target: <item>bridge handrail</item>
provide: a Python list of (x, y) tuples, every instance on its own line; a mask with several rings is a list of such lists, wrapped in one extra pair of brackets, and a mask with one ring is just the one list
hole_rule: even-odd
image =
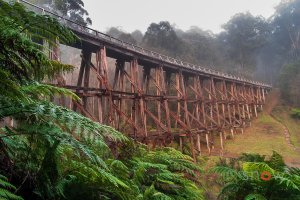
[[(243, 77), (238, 77), (234, 75), (222, 72), (217, 71), (212, 69), (200, 66), (195, 65), (163, 54), (155, 52), (133, 44), (124, 41), (86, 26), (80, 24), (76, 22), (66, 18), (58, 14), (48, 10), (44, 8), (29, 2), (25, 0), (16, 0), (33, 7), (42, 11), (42, 14), (46, 13), (51, 15), (55, 17), (62, 23), (72, 29), (86, 33), (91, 34), (94, 36), (102, 38), (131, 50), (151, 57), (156, 58), (169, 63), (178, 65), (182, 67), (190, 69), (207, 74), (213, 75), (230, 79), (241, 81), (248, 83), (266, 87), (272, 87), (270, 85), (256, 81), (250, 80)], [(68, 24), (68, 22), (72, 24)]]

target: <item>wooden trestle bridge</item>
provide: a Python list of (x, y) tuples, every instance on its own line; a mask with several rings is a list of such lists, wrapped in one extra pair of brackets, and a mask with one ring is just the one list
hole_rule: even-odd
[[(258, 111), (261, 110), (271, 86), (266, 84), (227, 74), (198, 66), (145, 49), (136, 45), (130, 44), (97, 31), (77, 24), (31, 4), (35, 9), (56, 17), (65, 24), (82, 40), (72, 46), (82, 50), (81, 56), (82, 60), (78, 77), (77, 85), (64, 85), (64, 87), (74, 90), (82, 99), (82, 103), (73, 104), (72, 108), (96, 121), (109, 125), (124, 132), (133, 138), (141, 142), (153, 145), (167, 145), (176, 139), (182, 148), (184, 142), (188, 142), (192, 150), (193, 155), (197, 152), (205, 151), (210, 152), (214, 145), (214, 137), (219, 137), (220, 149), (224, 148), (224, 140), (229, 137), (233, 137), (237, 131), (242, 132), (244, 127), (249, 125), (251, 119), (257, 116)], [(115, 59), (115, 65), (109, 67), (107, 57)], [(91, 85), (90, 79), (92, 73), (97, 80), (97, 84)], [(110, 77), (108, 71), (113, 67), (114, 75)]]

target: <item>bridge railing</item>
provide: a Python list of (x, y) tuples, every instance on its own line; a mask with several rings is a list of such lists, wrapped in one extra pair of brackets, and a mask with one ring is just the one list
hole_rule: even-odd
[(154, 58), (161, 60), (168, 63), (173, 64), (207, 74), (216, 76), (248, 83), (257, 85), (265, 87), (272, 87), (270, 85), (256, 81), (250, 80), (243, 77), (239, 77), (234, 75), (218, 71), (189, 63), (169, 56), (161, 54), (127, 42), (123, 41), (119, 39), (103, 33), (96, 30), (80, 24), (64, 17), (60, 15), (37, 5), (31, 3), (25, 0), (17, 0), (17, 2), (20, 2), (26, 5), (34, 11), (41, 14), (46, 14), (56, 18), (59, 22), (76, 31), (79, 31), (92, 36), (97, 37), (123, 47), (132, 51)]

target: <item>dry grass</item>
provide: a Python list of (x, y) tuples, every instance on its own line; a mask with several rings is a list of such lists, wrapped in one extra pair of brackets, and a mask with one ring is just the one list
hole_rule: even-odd
[(234, 140), (230, 140), (226, 141), (226, 145), (225, 149), (227, 154), (234, 153), (234, 154), (249, 153), (257, 153), (265, 155), (271, 155), (273, 150), (276, 151), (282, 155), (287, 163), (291, 165), (300, 165), (300, 154), (288, 145), (284, 135), (284, 131), (285, 127), (279, 122), (271, 116), (262, 112), (257, 119), (253, 120), (252, 126), (246, 129), (244, 135), (240, 134), (235, 136)]

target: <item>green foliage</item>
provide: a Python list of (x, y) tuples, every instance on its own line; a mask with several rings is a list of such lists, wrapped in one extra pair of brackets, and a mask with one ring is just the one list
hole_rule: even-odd
[(143, 39), (143, 43), (148, 47), (165, 52), (169, 52), (170, 56), (174, 56), (176, 57), (182, 54), (183, 52), (182, 46), (183, 44), (182, 40), (178, 37), (174, 29), (170, 24), (170, 23), (166, 21), (162, 21), (157, 24), (155, 23), (151, 23), (147, 30)]
[[(0, 119), (11, 118), (14, 122), (13, 126), (8, 124), (0, 129), (0, 170), (14, 179), (14, 184), (18, 186), (18, 192), (26, 199), (122, 199), (126, 200), (137, 199), (202, 199), (202, 192), (195, 183), (196, 172), (200, 170), (193, 162), (191, 158), (171, 148), (160, 149), (156, 151), (149, 151), (140, 145), (136, 145), (125, 136), (111, 127), (93, 121), (79, 114), (50, 102), (51, 97), (58, 95), (67, 96), (78, 102), (80, 98), (69, 90), (39, 83), (46, 78), (52, 78), (59, 73), (70, 71), (72, 67), (58, 62), (50, 61), (43, 50), (44, 46), (38, 44), (39, 41), (46, 41), (51, 46), (55, 46), (58, 38), (62, 42), (69, 42), (75, 39), (74, 35), (55, 20), (47, 16), (40, 16), (26, 10), (19, 4), (9, 4), (0, 0), (1, 5), (0, 10), (1, 20), (0, 25), (0, 43), (4, 48), (0, 48), (0, 73), (5, 79), (0, 79)], [(9, 199), (21, 199), (11, 193), (8, 189), (16, 189), (1, 176), (0, 184), (4, 189), (0, 188), (0, 198)], [(125, 146), (130, 148), (121, 148)]]
[(258, 154), (254, 153), (243, 153), (239, 158), (239, 160), (246, 162), (264, 162), (265, 158), (265, 156), (263, 155)]
[(294, 62), (296, 63), (287, 64), (282, 67), (279, 78), (279, 84), (282, 98), (288, 103), (296, 106), (300, 105), (300, 94), (299, 89), (300, 81), (299, 83), (300, 71), (300, 62)]
[(245, 199), (246, 200), (267, 200), (263, 195), (257, 194), (250, 194), (246, 196)]
[(266, 161), (267, 164), (272, 168), (278, 171), (282, 171), (281, 172), (285, 170), (286, 166), (284, 162), (283, 158), (280, 154), (275, 151), (273, 151), (272, 155), (269, 160)]
[(289, 199), (299, 199), (300, 195), (300, 183), (299, 168), (287, 168), (283, 161), (281, 155), (274, 151), (273, 154), (269, 159), (263, 160), (264, 156), (259, 156), (259, 155), (242, 157), (243, 160), (253, 160), (253, 158), (260, 160), (259, 162), (255, 161), (243, 162), (241, 169), (225, 166), (217, 166), (211, 171), (220, 175), (224, 185), (219, 195), (219, 199), (246, 199), (253, 200), (257, 199), (262, 200), (266, 199), (270, 200)]
[(4, 176), (0, 174), (0, 199), (3, 200), (22, 200), (24, 199), (12, 193), (11, 190), (16, 190), (15, 186), (14, 186), (8, 182), (7, 178)]
[(293, 118), (300, 119), (300, 109), (296, 108), (294, 108), (293, 110), (292, 108), (291, 115)]
[(44, 53), (44, 46), (38, 43), (46, 43), (53, 47), (57, 46), (58, 42), (70, 43), (76, 41), (76, 36), (66, 28), (60, 25), (58, 21), (46, 15), (38, 15), (33, 12), (29, 12), (20, 3), (14, 3), (10, 4), (2, 0), (0, 2), (0, 15), (1, 19), (0, 24), (0, 49), (0, 73), (2, 78), (0, 88), (6, 96), (12, 97), (14, 93), (18, 98), (22, 97), (22, 94), (18, 91), (20, 86), (27, 80), (33, 79), (38, 80), (43, 80), (45, 77), (52, 78), (56, 75), (64, 71), (68, 71), (72, 70), (72, 67), (68, 65), (64, 65), (56, 61), (50, 61)]
[(134, 155), (131, 162), (129, 162), (129, 168), (133, 170), (133, 182), (138, 185), (139, 189), (142, 193), (143, 199), (203, 199), (202, 190), (197, 187), (192, 178), (194, 176), (196, 176), (195, 172), (200, 171), (200, 168), (193, 162), (192, 158), (172, 148), (168, 148), (158, 149), (154, 151), (147, 151), (146, 149), (139, 147), (138, 154), (140, 155)]
[(60, 14), (70, 19), (71, 20), (83, 25), (88, 25), (92, 24), (92, 20), (87, 16), (89, 15), (87, 11), (87, 10), (84, 9), (84, 2), (81, 0), (28, 0), (31, 2), (35, 4), (37, 4), (41, 6), (45, 6), (50, 7), (53, 13), (54, 12)]

